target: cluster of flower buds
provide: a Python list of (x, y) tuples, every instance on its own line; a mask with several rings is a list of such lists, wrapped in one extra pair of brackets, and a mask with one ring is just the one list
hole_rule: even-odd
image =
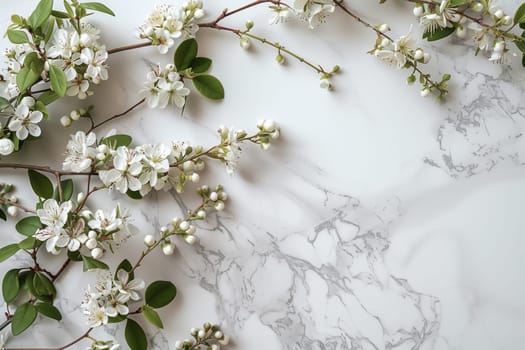
[(209, 323), (205, 323), (202, 329), (196, 328), (191, 328), (190, 333), (193, 339), (180, 340), (175, 343), (175, 348), (178, 350), (195, 350), (199, 349), (212, 350), (220, 350), (221, 346), (225, 346), (229, 344), (229, 337), (223, 333), (218, 325), (214, 325)]
[(82, 108), (82, 109), (75, 110), (71, 111), (69, 115), (65, 115), (60, 118), (60, 122), (63, 127), (67, 127), (71, 126), (74, 121), (78, 121), (80, 118), (85, 117), (89, 117), (89, 113), (88, 110)]

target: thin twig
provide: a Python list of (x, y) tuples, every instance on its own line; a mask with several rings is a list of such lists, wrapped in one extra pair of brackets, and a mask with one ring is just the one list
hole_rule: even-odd
[(88, 133), (101, 126), (113, 120), (121, 117), (124, 116), (135, 109), (141, 105), (145, 102), (145, 98), (144, 98), (123, 112), (115, 115), (97, 124), (93, 124), (87, 132)]

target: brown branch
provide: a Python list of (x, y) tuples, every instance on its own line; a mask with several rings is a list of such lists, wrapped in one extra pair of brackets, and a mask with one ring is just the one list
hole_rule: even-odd
[(145, 102), (145, 98), (144, 98), (123, 112), (115, 115), (97, 124), (92, 123), (92, 125), (88, 131), (86, 132), (88, 133), (101, 126), (111, 121), (126, 115), (127, 114), (135, 109), (141, 105)]
[(52, 174), (54, 175), (59, 174), (60, 176), (69, 175), (79, 175), (83, 176), (96, 175), (98, 174), (95, 172), (82, 172), (62, 171), (54, 169), (47, 166), (42, 166), (25, 164), (15, 163), (0, 163), (0, 168), (23, 169), (35, 170)]
[(140, 48), (150, 46), (152, 45), (151, 42), (143, 42), (141, 43), (140, 43), (124, 46), (111, 49), (107, 51), (109, 53), (107, 54), (112, 54), (124, 51)]

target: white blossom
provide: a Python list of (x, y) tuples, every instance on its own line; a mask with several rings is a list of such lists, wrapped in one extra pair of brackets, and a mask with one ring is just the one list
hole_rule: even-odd
[(40, 136), (41, 130), (37, 123), (42, 121), (43, 117), (43, 113), (40, 111), (30, 110), (35, 104), (34, 98), (30, 97), (24, 97), (21, 102), (16, 109), (13, 117), (8, 125), (9, 130), (15, 132), (18, 139), (23, 140), (27, 139), (29, 135), (36, 137)]
[(94, 159), (96, 155), (96, 149), (94, 146), (96, 142), (96, 135), (91, 132), (87, 135), (83, 131), (78, 131), (76, 134), (72, 135), (66, 147), (66, 157), (63, 163), (63, 169), (78, 172), (84, 172), (91, 168)]
[(142, 165), (140, 162), (142, 157), (138, 153), (123, 146), (122, 146), (117, 149), (117, 151), (113, 161), (114, 168), (110, 170), (104, 170), (99, 172), (99, 176), (105, 185), (114, 187), (122, 193), (126, 193), (128, 189), (132, 191), (139, 191), (142, 185), (139, 179), (137, 178), (140, 174), (142, 170)]
[(294, 10), (302, 17), (309, 22), (309, 26), (312, 30), (314, 28), (324, 21), (327, 16), (335, 11), (335, 7), (332, 1), (326, 0), (294, 0), (293, 5)]

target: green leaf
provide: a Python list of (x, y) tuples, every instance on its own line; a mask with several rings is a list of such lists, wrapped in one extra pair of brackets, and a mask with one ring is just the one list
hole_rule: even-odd
[(22, 249), (26, 250), (28, 249), (32, 249), (35, 247), (36, 239), (33, 237), (28, 237), (18, 243), (19, 248)]
[(14, 44), (20, 44), (29, 43), (29, 40), (26, 33), (24, 31), (18, 30), (7, 30), (7, 36), (10, 42)]
[(40, 101), (45, 104), (43, 105), (48, 105), (60, 98), (55, 92), (51, 91), (47, 91), (38, 97), (38, 101)]
[(442, 28), (438, 29), (433, 32), (427, 32), (423, 34), (423, 38), (427, 39), (429, 41), (436, 41), (444, 38), (452, 34), (453, 34), (456, 29), (455, 27), (445, 27), (447, 28)]
[(8, 259), (15, 254), (20, 250), (19, 246), (15, 243), (16, 244), (11, 244), (0, 248), (0, 262), (2, 262)]
[(0, 208), (0, 219), (5, 220), (3, 221), (7, 221), (7, 217), (3, 210)]
[(134, 279), (134, 273), (130, 271), (134, 270), (133, 269), (132, 265), (128, 259), (125, 259), (117, 266), (116, 271), (116, 275), (120, 269), (122, 269), (127, 272), (129, 273), (131, 272), (130, 276), (129, 274), (129, 279), (132, 280)]
[(29, 303), (24, 303), (17, 308), (13, 316), (11, 326), (12, 334), (16, 336), (20, 334), (28, 328), (35, 320), (37, 315), (37, 311), (35, 306)]
[(191, 66), (193, 73), (195, 73), (199, 74), (207, 72), (210, 68), (212, 63), (212, 60), (208, 58), (204, 57), (197, 57), (192, 61)]
[(17, 223), (15, 227), (18, 232), (23, 235), (30, 237), (32, 237), (36, 232), (42, 225), (38, 216), (32, 216), (24, 218)]
[(142, 314), (145, 319), (152, 324), (159, 328), (163, 329), (164, 327), (161, 319), (157, 312), (149, 306), (148, 305), (144, 305), (142, 309)]
[(196, 89), (203, 95), (213, 100), (219, 100), (224, 98), (224, 89), (221, 83), (218, 79), (211, 75), (201, 75), (193, 78), (193, 83)]
[(451, 0), (450, 2), (450, 6), (453, 7), (458, 7), (466, 4), (467, 2), (467, 0)]
[(141, 199), (143, 198), (139, 191), (134, 191), (128, 190), (126, 194), (131, 198), (137, 200)]
[(84, 256), (82, 256), (83, 264), (83, 270), (84, 272), (95, 269), (99, 269), (108, 270), (109, 266), (103, 262), (99, 260), (90, 257)]
[(8, 107), (11, 107), (11, 105), (8, 100), (0, 96), (0, 111), (2, 111)]
[(30, 16), (27, 21), (30, 26), (35, 29), (39, 27), (48, 19), (51, 14), (53, 5), (53, 0), (41, 0), (33, 12)]
[(51, 13), (54, 17), (64, 19), (69, 19), (70, 17), (68, 13), (60, 11), (53, 10)]
[(40, 76), (41, 75), (33, 71), (30, 67), (26, 66), (19, 71), (16, 78), (17, 84), (21, 92), (21, 93), (25, 93), (25, 91), (37, 81), (39, 80)]
[[(67, 179), (62, 181), (61, 182), (62, 191), (63, 197), (63, 201), (67, 201), (71, 199), (73, 192), (73, 188), (74, 188), (72, 179)], [(54, 191), (53, 198), (57, 200), (58, 202), (59, 198), (59, 194), (58, 187), (54, 189)]]
[(104, 138), (100, 141), (101, 143), (106, 145), (111, 148), (115, 149), (121, 146), (126, 146), (130, 145), (132, 141), (132, 137), (128, 135), (120, 134), (116, 134), (118, 135), (115, 135)]
[(97, 2), (87, 2), (85, 3), (81, 3), (80, 6), (82, 8), (91, 10), (104, 13), (115, 17), (115, 13), (105, 5), (101, 3)]
[(50, 75), (51, 87), (54, 92), (60, 97), (64, 96), (67, 89), (67, 81), (66, 76), (63, 70), (57, 66), (51, 63), (50, 68), (50, 72), (49, 70)]
[(518, 8), (515, 13), (514, 18), (514, 22), (515, 26), (517, 24), (525, 23), (525, 3), (522, 3)]
[(73, 10), (71, 6), (67, 0), (65, 0), (63, 1), (64, 7), (66, 11), (70, 17), (70, 18), (74, 18), (75, 15), (74, 14)]
[(114, 317), (108, 317), (108, 323), (117, 323), (121, 322), (126, 319), (126, 317), (119, 314), (120, 315), (118, 315)]
[[(38, 298), (42, 297), (51, 297), (52, 300), (56, 295), (56, 290), (54, 286), (52, 281), (45, 275), (41, 272), (36, 272), (33, 278), (33, 285), (35, 293)], [(45, 300), (50, 300), (47, 298), (45, 298)]]
[(28, 172), (29, 179), (34, 192), (40, 197), (47, 199), (52, 198), (53, 194), (53, 186), (50, 180), (44, 175), (34, 170), (30, 169)]
[(19, 269), (12, 269), (7, 272), (3, 279), (2, 286), (2, 293), (4, 300), (7, 304), (11, 303), (17, 296), (20, 289), (20, 282), (18, 277)]
[(80, 253), (80, 252), (77, 251), (73, 252), (68, 250), (67, 254), (69, 259), (72, 259), (70, 260), (78, 262), (82, 261), (82, 257)]
[(60, 321), (62, 318), (60, 311), (54, 306), (50, 303), (46, 302), (41, 302), (35, 305), (35, 306), (38, 312), (43, 315), (50, 318)]
[(154, 308), (160, 308), (165, 306), (169, 304), (176, 296), (177, 290), (175, 286), (172, 282), (168, 281), (155, 281), (148, 286), (145, 293), (145, 300), (148, 305)]
[(190, 67), (193, 61), (196, 57), (198, 50), (198, 44), (196, 40), (191, 38), (182, 42), (178, 47), (175, 52), (174, 58), (174, 62), (177, 69), (180, 72)]
[(146, 350), (148, 346), (148, 342), (144, 331), (140, 325), (132, 319), (128, 319), (126, 324), (125, 331), (125, 339), (131, 350)]

